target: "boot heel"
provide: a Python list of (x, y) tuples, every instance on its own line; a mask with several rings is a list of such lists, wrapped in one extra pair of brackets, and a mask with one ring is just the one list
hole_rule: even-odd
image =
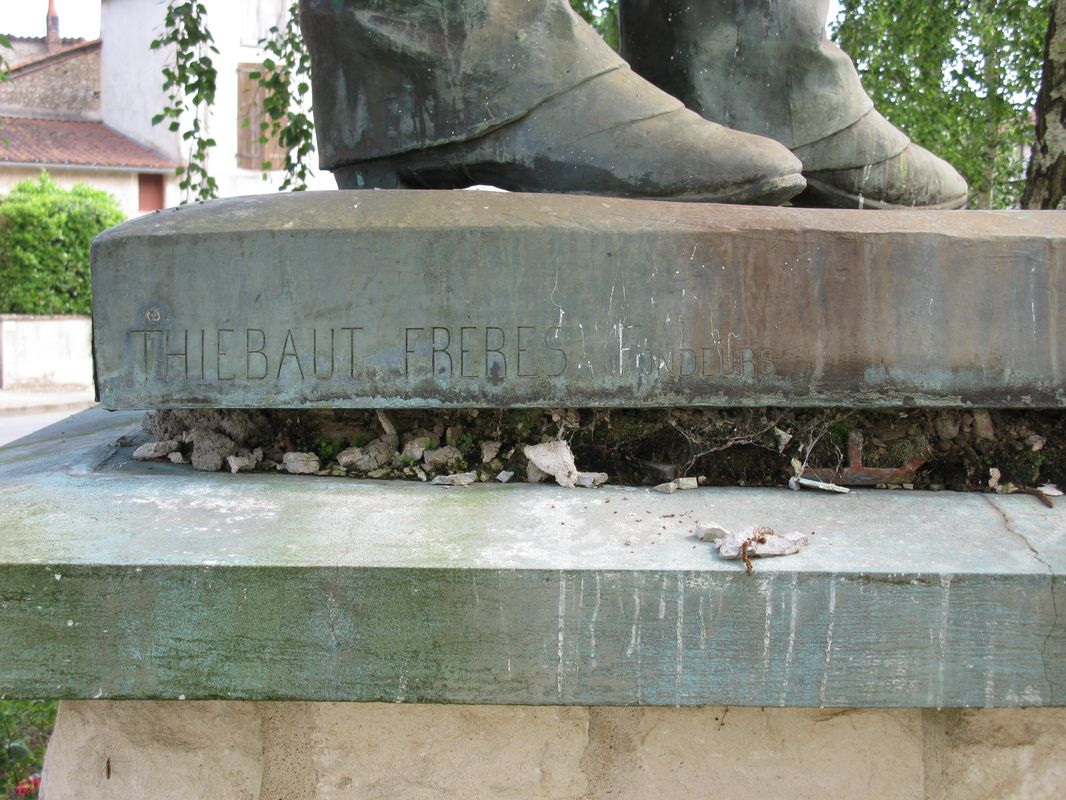
[(413, 188), (403, 179), (398, 171), (394, 162), (390, 159), (380, 159), (334, 168), (333, 174), (340, 189), (396, 189)]

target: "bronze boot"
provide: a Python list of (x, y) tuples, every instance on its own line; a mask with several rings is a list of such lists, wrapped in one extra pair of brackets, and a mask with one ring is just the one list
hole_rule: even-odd
[(967, 183), (950, 165), (912, 142), (874, 109), (848, 56), (827, 39), (825, 31), (829, 0), (737, 0), (727, 3), (710, 0), (620, 0), (622, 52), (636, 72), (675, 96), (704, 117), (735, 129), (770, 137), (782, 143), (801, 159), (809, 187), (797, 202), (834, 207), (895, 208), (899, 207), (960, 208), (966, 204)]
[(650, 198), (778, 204), (804, 189), (800, 162), (778, 143), (708, 122), (639, 77), (561, 0), (438, 0), (418, 3), (396, 0), (301, 0), (301, 25), (311, 55), (315, 120), (322, 167), (333, 171), (341, 188), (458, 188), (481, 183), (515, 191), (581, 193)]

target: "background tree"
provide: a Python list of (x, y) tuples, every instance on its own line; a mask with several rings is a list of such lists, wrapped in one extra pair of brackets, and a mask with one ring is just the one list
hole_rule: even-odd
[(619, 34), (617, 0), (570, 0), (570, 4), (578, 14), (593, 26), (613, 49), (619, 50)]
[(1060, 209), (1066, 206), (1066, 119), (1066, 0), (1052, 0), (1045, 45), (1043, 78), (1036, 106), (1036, 139), (1028, 169), (1026, 190), (1021, 202), (1022, 208), (1041, 209)]
[(1042, 60), (1042, 41), (1047, 19), (1048, 0), (944, 0), (935, 4), (924, 0), (840, 0), (841, 13), (835, 24), (834, 38), (856, 63), (865, 88), (879, 111), (914, 140), (952, 163), (971, 184), (971, 207), (1011, 207), (1022, 193), (1025, 149), (1033, 140), (1032, 108), (1035, 101)]

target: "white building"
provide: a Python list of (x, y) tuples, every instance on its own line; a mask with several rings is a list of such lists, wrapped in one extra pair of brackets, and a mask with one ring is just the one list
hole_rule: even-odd
[[(218, 53), (211, 56), (218, 75), (215, 106), (205, 118), (204, 130), (218, 144), (209, 152), (208, 169), (217, 181), (221, 197), (276, 191), (283, 179), (283, 173), (275, 169), (264, 178), (260, 166), (266, 157), (279, 155), (268, 145), (258, 145), (258, 118), (243, 126), (244, 117), (257, 113), (254, 98), (249, 109), (248, 101), (253, 85), (247, 74), (260, 66), (264, 54), (257, 44), (274, 25), (283, 26), (287, 0), (204, 0), (208, 23)], [(152, 125), (151, 120), (166, 104), (162, 73), (163, 67), (173, 60), (173, 53), (165, 50), (150, 51), (148, 44), (162, 32), (166, 3), (149, 0), (102, 0), (101, 13), (101, 114), (107, 125), (137, 141), (145, 143), (166, 157), (186, 162), (189, 151), (188, 143), (164, 124)], [(317, 171), (317, 157), (311, 156), (315, 174), (308, 188), (333, 189), (337, 186), (330, 173)], [(168, 190), (168, 205), (179, 203), (182, 197), (176, 186)]]

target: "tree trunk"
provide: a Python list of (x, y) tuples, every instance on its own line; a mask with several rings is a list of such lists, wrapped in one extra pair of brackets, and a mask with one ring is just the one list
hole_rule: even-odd
[(1035, 209), (1047, 209), (1066, 208), (1066, 0), (1051, 0), (1042, 83), (1036, 106), (1036, 139), (1028, 169), (1026, 189), (1021, 201), (1022, 208)]

